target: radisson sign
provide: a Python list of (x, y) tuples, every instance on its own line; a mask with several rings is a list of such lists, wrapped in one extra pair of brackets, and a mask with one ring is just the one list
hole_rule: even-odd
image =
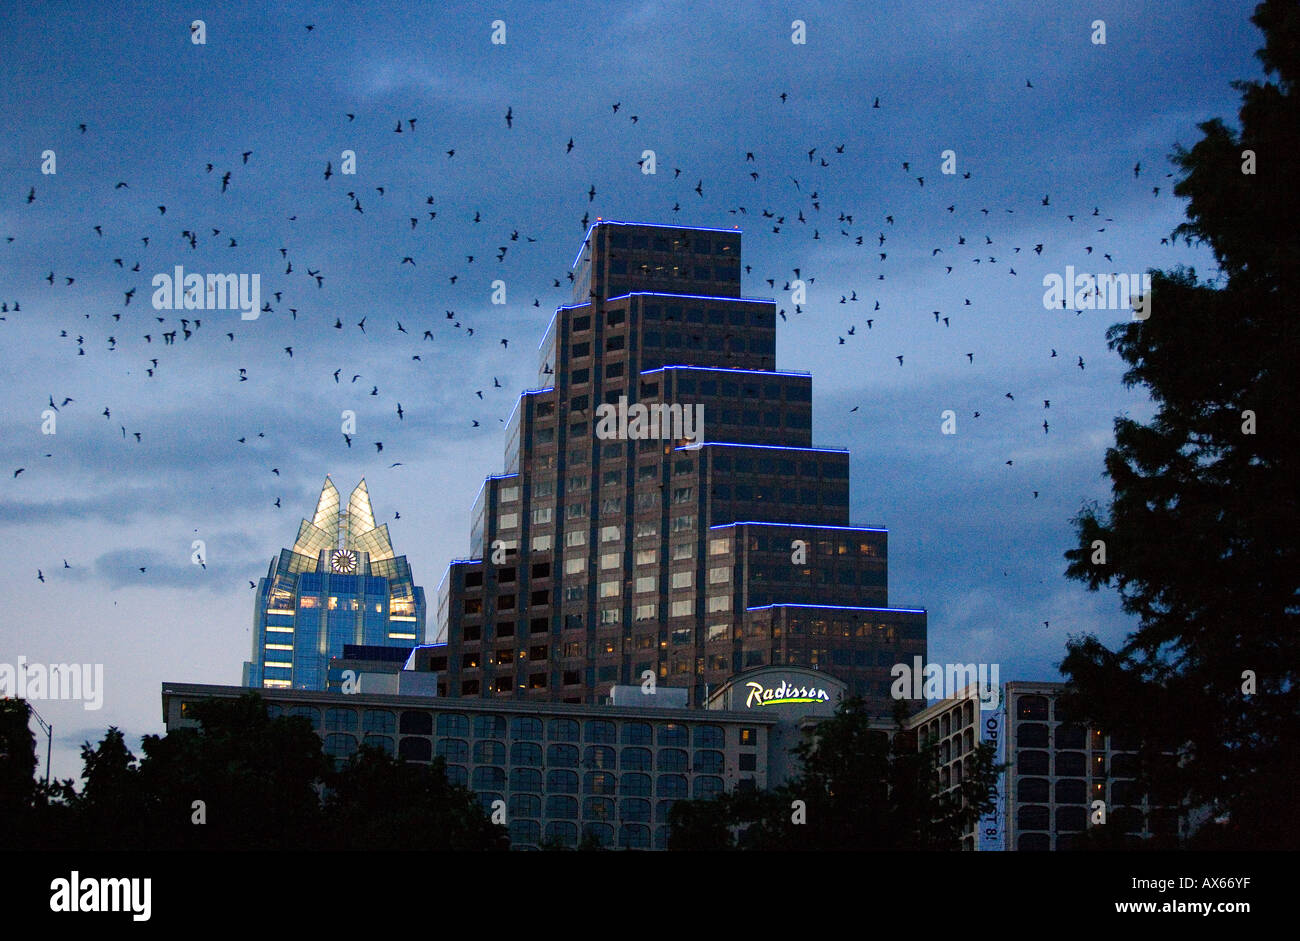
[(793, 703), (811, 703), (829, 701), (831, 696), (824, 689), (817, 687), (795, 686), (783, 680), (775, 687), (766, 687), (758, 682), (750, 681), (746, 684), (750, 690), (746, 700), (746, 708)]

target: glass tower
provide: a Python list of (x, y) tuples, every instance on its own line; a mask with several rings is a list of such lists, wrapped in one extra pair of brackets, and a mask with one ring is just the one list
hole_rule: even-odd
[(742, 297), (740, 231), (600, 221), (590, 227), (572, 268), (573, 304), (558, 308), (540, 344), (539, 388), (523, 393), (507, 427), (505, 474), (487, 478), (471, 512), (471, 558), (452, 562), (439, 587), (436, 643), (417, 651), (417, 666), (442, 673), (441, 690), (452, 697), (512, 697), (599, 703), (614, 684), (659, 684), (688, 688), (695, 706), (731, 675), (768, 664), (812, 667), (839, 676), (883, 714), (891, 713), (890, 666), (926, 653), (926, 612), (887, 605), (887, 530), (849, 525), (849, 451), (812, 445), (811, 375), (775, 369), (776, 307), (772, 300)]
[(343, 505), (338, 491), (327, 475), (312, 519), (302, 521), (293, 548), (282, 550), (258, 585), (255, 600), (252, 659), (244, 664), (243, 686), (325, 690), (329, 658), (342, 656), (345, 644), (411, 648), (425, 639), (425, 600), (423, 588), (415, 585), (405, 556), (394, 555), (386, 524), (376, 526), (365, 481), (360, 482)]

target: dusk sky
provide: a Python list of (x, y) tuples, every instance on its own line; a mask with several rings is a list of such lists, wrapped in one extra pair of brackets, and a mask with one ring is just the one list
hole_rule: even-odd
[[(53, 775), (79, 778), (79, 745), (118, 725), (138, 754), (139, 735), (162, 732), (161, 682), (236, 684), (250, 651), (254, 583), (311, 512), (327, 472), (345, 494), (364, 476), (377, 514), (428, 595), (430, 626), (445, 565), (469, 552), (469, 510), (485, 475), (502, 473), (505, 423), (522, 391), (537, 387), (538, 345), (556, 305), (571, 302), (567, 274), (589, 217), (742, 230), (743, 294), (778, 303), (777, 368), (812, 372), (814, 445), (851, 448), (852, 523), (890, 528), (890, 604), (927, 608), (931, 661), (999, 664), (1000, 679), (1055, 680), (1067, 635), (1092, 631), (1113, 646), (1135, 627), (1110, 590), (1093, 594), (1062, 576), (1082, 503), (1110, 496), (1102, 465), (1116, 414), (1150, 415), (1142, 390), (1126, 390), (1104, 334), (1127, 310), (1045, 310), (1043, 276), (1192, 267), (1211, 278), (1213, 257), (1168, 237), (1184, 217), (1168, 154), (1199, 139), (1196, 123), (1218, 116), (1234, 125), (1239, 96), (1229, 82), (1260, 76), (1252, 0), (1163, 0), (1159, 2), (689, 3), (310, 4), (8, 5), (0, 14), (0, 385), (1, 663), (103, 663), (103, 709), (49, 700), (32, 703), (55, 727)], [(153, 310), (154, 274), (185, 272), (259, 274), (266, 312)], [(785, 287), (797, 269), (810, 285), (800, 312)], [(339, 427), (347, 409), (358, 417), (350, 449)], [(206, 542), (206, 569), (191, 562), (193, 540)], [(50, 400), (58, 407), (54, 435), (41, 431)], [(493, 280), (506, 282), (507, 304), (490, 303)], [(957, 434), (940, 433), (945, 409), (956, 413)], [(191, 43), (192, 20), (204, 20), (206, 43)], [(344, 150), (356, 152), (356, 175), (342, 173)], [(804, 21), (807, 43), (792, 43), (792, 21)], [(505, 21), (505, 44), (493, 44), (493, 20)], [(1093, 20), (1105, 21), (1105, 45), (1093, 43)], [(56, 173), (42, 173), (43, 152), (54, 151)], [(654, 175), (637, 163), (654, 150)]]

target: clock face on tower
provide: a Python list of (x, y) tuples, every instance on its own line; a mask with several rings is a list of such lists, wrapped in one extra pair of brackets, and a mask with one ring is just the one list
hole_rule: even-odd
[(340, 549), (332, 552), (330, 559), (330, 564), (333, 572), (341, 574), (354, 574), (357, 568), (357, 556), (355, 552)]

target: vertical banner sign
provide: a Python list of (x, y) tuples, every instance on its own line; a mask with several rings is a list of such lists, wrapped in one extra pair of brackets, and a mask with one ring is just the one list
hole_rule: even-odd
[[(1003, 828), (1005, 772), (1000, 772), (994, 785), (994, 808), (981, 818), (978, 824), (978, 847), (980, 851), (1000, 851), (1004, 849), (1004, 832)], [(1005, 750), (1002, 746), (1002, 719), (1005, 700), (1001, 708), (983, 715), (980, 735), (982, 741), (993, 745), (995, 750), (995, 762), (1002, 763)]]

